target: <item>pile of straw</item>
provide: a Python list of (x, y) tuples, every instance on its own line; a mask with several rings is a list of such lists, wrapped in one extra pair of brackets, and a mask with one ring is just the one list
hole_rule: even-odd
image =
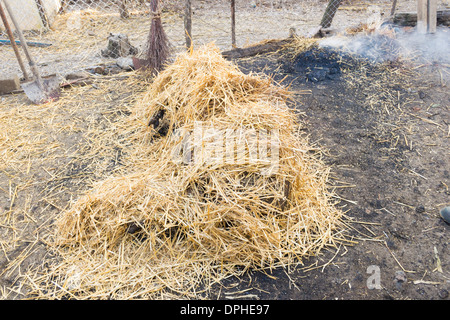
[[(55, 227), (55, 242), (62, 257), (61, 263), (52, 267), (49, 274), (53, 287), (39, 290), (39, 294), (77, 298), (168, 298), (180, 296), (195, 297), (229, 275), (237, 275), (248, 269), (264, 269), (301, 263), (304, 258), (318, 254), (322, 249), (342, 242), (343, 213), (335, 207), (327, 187), (328, 168), (322, 163), (317, 153), (300, 134), (296, 116), (287, 106), (288, 92), (268, 79), (242, 73), (232, 63), (225, 61), (215, 46), (205, 46), (195, 51), (182, 54), (175, 61), (156, 77), (128, 120), (122, 127), (130, 142), (127, 158), (128, 175), (107, 179), (94, 185), (93, 189), (60, 215)], [(224, 161), (220, 154), (213, 157), (194, 155), (195, 162), (179, 161), (181, 132), (193, 132), (200, 123), (205, 135), (190, 144), (189, 155), (223, 132), (276, 132), (278, 151), (276, 161), (260, 161), (250, 157), (255, 151), (255, 141), (246, 136), (245, 153), (233, 154), (232, 161)]]

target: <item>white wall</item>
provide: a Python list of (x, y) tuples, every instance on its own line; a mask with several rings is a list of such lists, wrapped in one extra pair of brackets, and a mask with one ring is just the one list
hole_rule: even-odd
[(48, 18), (50, 22), (51, 23), (57, 14), (59, 10), (61, 7), (61, 0), (41, 0), (45, 9)]
[[(7, 0), (22, 30), (42, 30), (44, 26), (41, 20), (36, 2), (36, 0)], [(51, 24), (57, 13), (60, 8), (60, 0), (41, 0), (48, 18)], [(9, 20), (10, 25), (13, 30), (15, 29), (11, 21)], [(0, 23), (0, 29), (4, 30), (3, 23)], [(4, 5), (3, 0), (0, 0), (2, 3), (2, 7), (6, 10)], [(5, 14), (9, 17), (8, 13)]]

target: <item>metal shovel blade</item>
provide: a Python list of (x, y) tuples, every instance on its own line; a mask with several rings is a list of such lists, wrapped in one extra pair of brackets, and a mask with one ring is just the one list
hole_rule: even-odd
[(60, 96), (60, 85), (59, 80), (56, 76), (52, 78), (42, 80), (42, 86), (38, 80), (22, 84), (21, 86), (28, 98), (35, 104), (41, 104), (53, 101), (57, 101)]

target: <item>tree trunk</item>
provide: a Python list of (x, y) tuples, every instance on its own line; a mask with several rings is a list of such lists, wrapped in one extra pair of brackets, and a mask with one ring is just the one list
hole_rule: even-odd
[(192, 15), (191, 0), (185, 0), (185, 12), (184, 21), (185, 33), (186, 43), (186, 47), (189, 48), (192, 46)]
[(342, 1), (343, 0), (329, 0), (329, 2), (323, 16), (320, 24), (322, 28), (329, 28), (331, 25), (333, 19)]

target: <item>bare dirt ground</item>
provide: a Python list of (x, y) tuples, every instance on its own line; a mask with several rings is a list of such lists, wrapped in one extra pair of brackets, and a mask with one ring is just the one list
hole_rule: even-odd
[[(304, 74), (281, 67), (286, 65), (285, 58), (279, 55), (266, 55), (235, 61), (245, 72), (260, 72), (274, 75), (275, 80), (291, 83), (291, 90), (296, 92), (291, 106), (297, 111), (311, 140), (326, 150), (323, 158), (332, 168), (332, 179), (347, 215), (353, 220), (354, 246), (340, 248), (309, 260), (295, 270), (278, 269), (268, 274), (250, 272), (241, 279), (229, 279), (210, 294), (209, 299), (237, 297), (267, 299), (449, 299), (450, 283), (450, 255), (448, 243), (450, 228), (439, 216), (438, 209), (449, 204), (450, 187), (449, 141), (450, 97), (445, 82), (439, 72), (449, 72), (448, 67), (430, 64), (413, 70), (408, 65), (366, 73), (363, 80), (359, 69), (349, 70), (344, 76), (315, 83), (304, 81)], [(55, 217), (94, 182), (114, 174), (120, 167), (121, 152), (114, 140), (115, 118), (124, 116), (146, 86), (144, 81), (131, 80), (134, 73), (124, 73), (114, 76), (97, 76), (91, 85), (64, 90), (61, 102), (40, 106), (31, 105), (23, 94), (0, 97), (0, 297), (4, 299), (26, 299), (30, 272), (53, 258), (45, 243)], [(269, 38), (284, 38), (293, 23), (299, 32), (314, 24), (310, 21), (303, 25), (299, 16), (312, 17), (306, 4), (302, 11), (276, 10), (269, 8), (241, 8), (241, 18), (247, 26), (238, 28), (238, 45), (255, 42)], [(211, 29), (194, 30), (194, 37), (200, 42), (215, 39), (222, 49), (229, 49), (227, 33), (217, 36), (221, 24), (214, 20), (225, 8), (210, 10), (206, 1), (195, 8), (195, 17), (209, 22)], [(173, 25), (167, 22), (167, 31), (175, 44), (182, 45), (183, 38), (178, 31), (182, 19), (178, 16)], [(380, 287), (371, 289), (369, 284), (374, 270), (379, 270)], [(98, 130), (111, 131), (111, 139), (99, 141), (96, 137)], [(352, 9), (347, 13), (366, 18), (366, 13)], [(337, 14), (335, 24), (349, 19), (345, 15)], [(228, 22), (223, 18), (223, 29), (227, 30)]]
[[(429, 69), (419, 73), (420, 79), (405, 78), (378, 86), (380, 74), (375, 73), (363, 82), (363, 89), (348, 80), (327, 80), (316, 83), (305, 82), (299, 74), (287, 74), (293, 91), (301, 93), (296, 96), (294, 108), (302, 113), (301, 118), (306, 122), (305, 129), (313, 140), (328, 151), (324, 159), (333, 167), (332, 180), (343, 200), (342, 204), (350, 217), (356, 222), (354, 233), (357, 244), (323, 256), (306, 263), (304, 268), (288, 275), (280, 270), (273, 273), (278, 279), (257, 275), (252, 278), (253, 292), (265, 298), (290, 299), (448, 299), (449, 281), (449, 251), (447, 238), (450, 226), (439, 217), (439, 209), (448, 204), (450, 194), (448, 189), (449, 169), (449, 93), (436, 76), (436, 70)], [(261, 57), (240, 63), (244, 69), (271, 73), (278, 65), (271, 62), (274, 58)], [(382, 101), (386, 93), (395, 97), (397, 101), (389, 105), (389, 113), (379, 107), (371, 109), (368, 96), (375, 95), (377, 101)], [(369, 289), (374, 268), (379, 268), (381, 277), (381, 288)], [(281, 79), (287, 75), (278, 72), (276, 78)], [(439, 262), (443, 272), (436, 271)], [(358, 73), (357, 69), (349, 73)]]

